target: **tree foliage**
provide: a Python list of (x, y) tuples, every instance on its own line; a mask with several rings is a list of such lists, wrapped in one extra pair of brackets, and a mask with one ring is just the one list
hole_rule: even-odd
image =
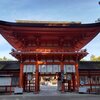
[(0, 61), (9, 61), (13, 59), (9, 59), (4, 56), (2, 59), (0, 56)]
[(91, 55), (90, 60), (93, 61), (100, 61), (100, 56)]

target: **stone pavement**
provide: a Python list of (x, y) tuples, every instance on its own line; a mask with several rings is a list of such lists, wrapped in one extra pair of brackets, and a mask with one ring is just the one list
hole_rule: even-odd
[(49, 96), (51, 95), (47, 96), (43, 95), (42, 96), (37, 94), (36, 96), (35, 94), (35, 96), (31, 94), (25, 95), (26, 94), (22, 95), (6, 95), (0, 96), (0, 100), (100, 100), (100, 95), (96, 95), (86, 94), (71, 94), (73, 93), (69, 94), (65, 95), (67, 94), (62, 95), (64, 94), (60, 95), (53, 95)]
[(13, 95), (15, 94), (9, 95), (0, 95), (0, 100), (100, 100), (100, 95), (90, 94), (84, 94), (72, 93), (68, 92), (64, 93), (61, 93), (57, 91), (57, 87), (51, 86), (43, 86), (42, 85), (41, 90), (39, 94), (35, 94), (31, 92), (32, 93), (26, 93), (18, 95)]

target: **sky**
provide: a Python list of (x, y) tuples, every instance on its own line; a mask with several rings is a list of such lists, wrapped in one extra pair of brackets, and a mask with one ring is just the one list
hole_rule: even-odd
[[(99, 17), (100, 19), (100, 5), (98, 3), (100, 0), (0, 0), (0, 20), (8, 21), (11, 22), (15, 22), (17, 20), (27, 20), (44, 21), (79, 21), (82, 23), (94, 23)], [(83, 59), (85, 59), (89, 60), (90, 56), (93, 55), (100, 56), (100, 34), (94, 38), (91, 42), (87, 44), (84, 48), (86, 48), (89, 53), (90, 54)], [(9, 53), (11, 52), (12, 47), (13, 48), (0, 34), (0, 57), (6, 56), (7, 58), (14, 59)]]

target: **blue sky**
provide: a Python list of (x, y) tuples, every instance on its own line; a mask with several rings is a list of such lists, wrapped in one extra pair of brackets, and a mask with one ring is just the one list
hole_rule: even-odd
[[(100, 5), (98, 3), (99, 0), (0, 0), (0, 20), (2, 20), (14, 22), (14, 21), (19, 19), (28, 20), (38, 20), (61, 21), (81, 21), (83, 23), (91, 23), (96, 22), (94, 21), (98, 19), (96, 18), (100, 18)], [(90, 43), (85, 46), (84, 48), (86, 48), (90, 54), (84, 59), (89, 59), (90, 55), (94, 54), (95, 55), (100, 56), (100, 35), (97, 36), (97, 37), (93, 39)], [(11, 58), (13, 57), (9, 55), (9, 51), (10, 52), (12, 47), (11, 47), (9, 43), (3, 39), (1, 35), (0, 36), (0, 57), (7, 56), (5, 57)]]

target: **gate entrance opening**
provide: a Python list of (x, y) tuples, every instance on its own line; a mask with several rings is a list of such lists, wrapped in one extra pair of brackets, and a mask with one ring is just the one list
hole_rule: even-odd
[(58, 86), (57, 82), (58, 84), (57, 75), (53, 75), (47, 74), (49, 75), (43, 75), (39, 78), (41, 78), (40, 83), (40, 92), (49, 92), (47, 91), (57, 92), (58, 90)]
[[(42, 91), (46, 89), (49, 91), (50, 89), (50, 87), (55, 90), (58, 91), (64, 92), (69, 91), (73, 91), (77, 90), (75, 88), (76, 85), (77, 87), (77, 81), (75, 77), (76, 75), (76, 69), (74, 64), (69, 64), (71, 65), (65, 64), (64, 63), (63, 68), (60, 67), (63, 67), (59, 64), (39, 64), (38, 66), (38, 70), (35, 69), (37, 69), (36, 66), (36, 65), (29, 64), (31, 65), (26, 64), (26, 66), (24, 63), (23, 70), (23, 77), (24, 75), (23, 82), (23, 87), (24, 91), (29, 92), (36, 92), (36, 88), (38, 91), (38, 92), (42, 90)], [(38, 74), (38, 78), (37, 76)]]

